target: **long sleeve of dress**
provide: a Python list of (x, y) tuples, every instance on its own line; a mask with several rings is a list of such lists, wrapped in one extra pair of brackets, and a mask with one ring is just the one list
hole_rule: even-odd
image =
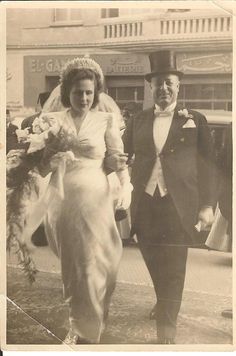
[[(107, 155), (109, 156), (115, 154), (124, 154), (124, 147), (123, 142), (121, 138), (120, 131), (118, 123), (118, 121), (115, 114), (109, 114), (109, 117), (106, 131), (105, 135), (105, 139), (107, 151)], [(124, 169), (116, 172), (122, 186), (127, 185), (127, 187), (130, 186), (130, 177), (128, 172), (128, 168)]]

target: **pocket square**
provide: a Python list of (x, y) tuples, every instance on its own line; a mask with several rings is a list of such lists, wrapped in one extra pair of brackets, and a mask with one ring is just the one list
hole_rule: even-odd
[(196, 126), (193, 120), (192, 119), (188, 119), (188, 121), (181, 127), (184, 128), (196, 128)]

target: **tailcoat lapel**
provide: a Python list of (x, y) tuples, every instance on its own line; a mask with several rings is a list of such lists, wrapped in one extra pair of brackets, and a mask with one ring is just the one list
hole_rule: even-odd
[(169, 132), (165, 143), (162, 149), (161, 153), (164, 153), (168, 151), (173, 145), (173, 144), (181, 133), (181, 129), (188, 119), (186, 117), (180, 116), (179, 116), (178, 112), (180, 109), (180, 107), (178, 105), (175, 110)]
[(153, 131), (154, 113), (154, 108), (152, 108), (147, 111), (146, 116), (141, 119), (139, 124), (137, 126), (137, 131), (139, 144), (139, 148), (142, 147), (146, 154), (150, 157), (155, 157), (156, 156), (156, 152), (153, 135)]

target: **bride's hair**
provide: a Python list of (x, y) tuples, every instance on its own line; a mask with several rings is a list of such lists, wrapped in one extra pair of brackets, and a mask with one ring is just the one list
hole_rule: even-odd
[(88, 79), (94, 82), (94, 100), (92, 105), (92, 109), (96, 107), (99, 101), (99, 93), (100, 93), (102, 89), (102, 85), (100, 81), (98, 79), (96, 73), (90, 69), (86, 68), (80, 69), (82, 68), (75, 68), (65, 73), (61, 80), (61, 101), (64, 107), (70, 107), (71, 105), (69, 95), (70, 97), (70, 92), (74, 84), (75, 84), (82, 80), (87, 79)]

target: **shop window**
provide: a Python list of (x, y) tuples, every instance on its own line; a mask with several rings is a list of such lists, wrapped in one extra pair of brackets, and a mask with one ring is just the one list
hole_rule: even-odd
[(113, 98), (120, 107), (123, 107), (125, 103), (130, 103), (130, 102), (143, 104), (144, 96), (144, 89), (143, 85), (142, 87), (137, 86), (135, 87), (109, 87), (107, 91), (109, 95)]
[(116, 88), (108, 88), (108, 93), (115, 101), (116, 99)]
[(46, 82), (46, 90), (50, 92), (59, 84), (60, 77), (58, 76), (46, 76), (45, 80)]
[(117, 99), (118, 101), (122, 100), (126, 100), (130, 101), (131, 100), (135, 100), (135, 88), (129, 87), (119, 87), (121, 88), (117, 88)]
[(56, 23), (76, 21), (80, 21), (82, 20), (81, 13), (81, 9), (66, 9), (62, 8), (64, 9), (55, 9), (54, 12), (54, 22)]
[(232, 84), (230, 83), (221, 84), (217, 83), (213, 83), (211, 84), (183, 84), (180, 86), (179, 99), (182, 105), (190, 108), (197, 109), (224, 110), (232, 111)]
[(119, 9), (117, 8), (104, 8), (106, 9), (101, 9), (101, 18), (108, 18), (119, 17)]
[(187, 104), (188, 107), (192, 109), (202, 109), (211, 110), (212, 108), (212, 106), (210, 102), (194, 101), (189, 101)]
[(137, 87), (137, 98), (138, 102), (139, 100), (143, 100), (144, 98), (144, 87)]

